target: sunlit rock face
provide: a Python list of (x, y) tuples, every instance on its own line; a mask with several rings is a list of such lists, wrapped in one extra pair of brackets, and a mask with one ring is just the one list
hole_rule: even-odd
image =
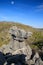
[(24, 30), (16, 27), (16, 26), (12, 26), (14, 27), (11, 27), (9, 32), (14, 40), (20, 41), (24, 41), (26, 39), (33, 34), (31, 33), (33, 32), (27, 32)]
[[(21, 49), (22, 53), (28, 53), (29, 54), (30, 53), (30, 55), (33, 53), (31, 52), (31, 48), (29, 47), (29, 45), (27, 47), (25, 41), (29, 37), (30, 33), (25, 31), (25, 30), (16, 27), (16, 26), (14, 26), (9, 29), (9, 34), (10, 34), (11, 38), (10, 42), (9, 42), (9, 44), (5, 45), (2, 46), (0, 49), (1, 51), (6, 54), (6, 53), (13, 53), (14, 52), (15, 53), (15, 51), (18, 51), (18, 52), (20, 51), (19, 49)], [(23, 50), (25, 50), (23, 51)], [(30, 52), (28, 53), (28, 52)], [(24, 49), (23, 48), (24, 48)], [(19, 51), (18, 50), (19, 50)], [(20, 53), (21, 53), (21, 52)], [(27, 54), (26, 55), (27, 55)]]
[[(14, 26), (10, 28), (9, 33), (11, 37), (11, 40), (7, 46), (7, 48), (8, 50), (9, 48), (8, 53), (9, 51), (13, 53), (14, 51), (24, 48), (26, 48), (26, 44), (25, 41), (28, 37), (28, 36), (31, 34), (22, 29), (18, 28), (15, 26)], [(6, 50), (5, 48), (4, 52), (4, 54)], [(30, 49), (31, 49), (31, 48), (30, 47)]]
[[(29, 38), (30, 35), (31, 36), (33, 34), (32, 32), (27, 32), (25, 30), (16, 27), (16, 26), (14, 26), (9, 29), (9, 33), (11, 37), (11, 40), (9, 41), (9, 44), (5, 45), (2, 46), (0, 49), (0, 65), (43, 65), (43, 58), (42, 57), (43, 57), (43, 54), (42, 53), (35, 52), (35, 50), (32, 50), (29, 45), (26, 45), (26, 42), (24, 41)], [(42, 56), (41, 55), (42, 55)], [(42, 59), (41, 58), (42, 58)]]

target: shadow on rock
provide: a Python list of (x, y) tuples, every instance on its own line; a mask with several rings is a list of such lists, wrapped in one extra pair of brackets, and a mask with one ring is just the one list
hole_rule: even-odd
[(15, 55), (10, 56), (12, 57), (7, 58), (7, 65), (11, 65), (13, 63), (16, 65), (26, 65), (26, 63), (25, 59), (26, 55), (23, 54), (19, 55), (21, 54), (17, 54)]
[(0, 53), (0, 65), (3, 65), (4, 64), (6, 60), (4, 56), (5, 56), (1, 51)]
[(43, 52), (40, 51), (39, 54), (40, 57), (43, 62)]
[(19, 54), (13, 55), (11, 53), (3, 54), (1, 51), (0, 54), (0, 65), (4, 65), (4, 63), (8, 62), (7, 63), (6, 65), (11, 65), (13, 63), (15, 65), (27, 65), (25, 57), (27, 56), (23, 54)]

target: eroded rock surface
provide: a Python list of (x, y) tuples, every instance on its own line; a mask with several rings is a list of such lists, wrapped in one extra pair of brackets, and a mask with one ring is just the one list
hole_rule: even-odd
[[(25, 30), (18, 28), (15, 26), (14, 26), (10, 28), (9, 33), (11, 37), (11, 39), (9, 43), (10, 44), (4, 45), (0, 48), (0, 65), (40, 65), (38, 64), (43, 65), (43, 58), (41, 59), (41, 55), (39, 53), (32, 50), (29, 45), (26, 45), (25, 40), (29, 38), (28, 37), (32, 35), (32, 32), (26, 32)], [(43, 54), (42, 56), (43, 57)]]
[[(14, 26), (10, 28), (9, 33), (11, 37), (11, 39), (9, 43), (10, 44), (4, 45), (0, 48), (1, 53), (2, 52), (5, 53), (5, 54), (10, 52), (11, 53), (12, 53), (17, 50), (24, 48), (26, 48), (27, 47), (25, 41), (29, 36), (30, 35), (32, 34), (30, 33), (25, 31), (25, 30), (18, 28), (15, 26)], [(31, 49), (30, 47), (29, 51)], [(29, 46), (28, 45), (28, 47), (29, 47)]]

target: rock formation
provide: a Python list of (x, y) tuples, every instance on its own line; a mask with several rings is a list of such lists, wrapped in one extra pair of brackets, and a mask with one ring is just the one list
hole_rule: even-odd
[(15, 26), (14, 26), (10, 28), (9, 33), (11, 37), (11, 39), (9, 43), (10, 44), (4, 45), (0, 48), (0, 65), (40, 65), (38, 64), (43, 65), (43, 61), (40, 57), (40, 53), (39, 55), (38, 52), (33, 51), (30, 47), (29, 45), (26, 45), (25, 40), (29, 38), (28, 37), (32, 35), (32, 32), (26, 32), (25, 30), (18, 28)]

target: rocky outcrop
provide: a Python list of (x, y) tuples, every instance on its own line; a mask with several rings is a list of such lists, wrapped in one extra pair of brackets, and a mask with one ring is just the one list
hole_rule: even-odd
[(11, 37), (11, 39), (9, 43), (10, 44), (4, 45), (0, 48), (1, 53), (2, 52), (5, 53), (5, 54), (10, 52), (11, 53), (12, 53), (17, 50), (20, 49), (27, 47), (26, 46), (25, 40), (30, 36), (28, 35), (32, 35), (31, 34), (30, 32), (26, 32), (25, 30), (18, 28), (15, 26), (14, 26), (10, 28), (9, 33)]
[(43, 57), (42, 59), (43, 55), (42, 53), (42, 57), (40, 53), (36, 52), (35, 51), (31, 49), (29, 45), (26, 45), (25, 40), (29, 38), (28, 37), (32, 35), (32, 32), (26, 32), (26, 31), (16, 27), (17, 26), (14, 26), (10, 28), (9, 33), (11, 37), (11, 39), (9, 43), (10, 44), (4, 45), (0, 48), (0, 65), (43, 65)]
[(24, 41), (24, 39), (27, 39), (30, 35), (31, 37), (32, 32), (27, 32), (22, 29), (18, 28), (15, 26), (12, 27), (12, 29), (11, 27), (9, 32), (14, 40), (20, 41)]

